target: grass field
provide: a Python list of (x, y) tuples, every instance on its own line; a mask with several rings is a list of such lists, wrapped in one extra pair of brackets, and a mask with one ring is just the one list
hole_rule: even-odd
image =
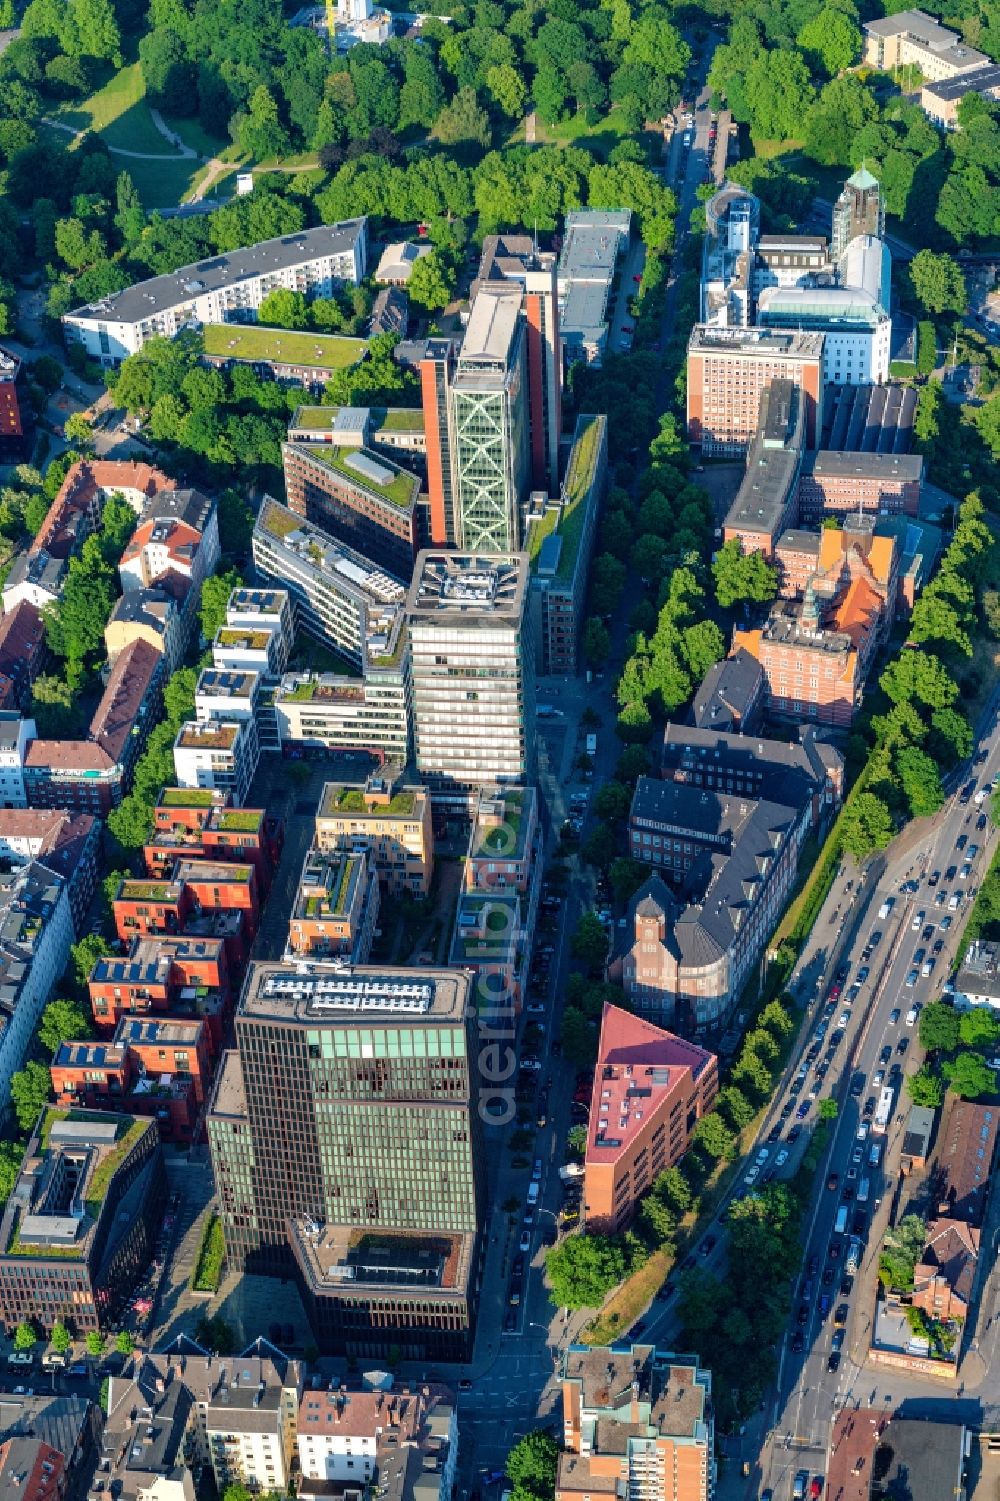
[(80, 130), (98, 131), (109, 146), (130, 151), (147, 152), (168, 160), (177, 158), (178, 153), (153, 124), (145, 98), (145, 87), (139, 64), (136, 63), (119, 71), (100, 89), (81, 104), (61, 111), (58, 118)]
[(225, 357), (248, 360), (269, 360), (288, 361), (299, 365), (319, 364), (334, 368), (345, 368), (356, 363), (365, 351), (365, 340), (340, 336), (288, 331), (253, 325), (226, 324), (205, 326), (204, 333), (205, 354), (219, 358)]
[[(638, 134), (629, 129), (619, 110), (613, 108), (607, 116), (595, 124), (589, 124), (583, 114), (578, 114), (555, 125), (547, 125), (536, 116), (535, 143), (565, 146), (581, 144), (603, 161), (623, 139), (637, 140), (646, 150), (650, 160), (658, 165), (661, 159), (662, 137), (658, 130), (647, 129)], [(512, 135), (508, 144), (523, 144), (526, 137), (523, 120)]]

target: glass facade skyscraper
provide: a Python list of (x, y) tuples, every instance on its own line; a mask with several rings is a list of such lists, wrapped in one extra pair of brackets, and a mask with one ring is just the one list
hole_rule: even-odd
[(471, 1339), (482, 1205), (480, 1128), (475, 1098), (477, 1079), (466, 975), (458, 971), (348, 968), (318, 963), (253, 965), (236, 1020), (237, 1055), (228, 1055), (209, 1116), (209, 1140), (230, 1260), (248, 1270), (283, 1276), (296, 1271), (320, 1347), (360, 1354), (385, 1354), (392, 1344), (415, 1355), (456, 1353)]

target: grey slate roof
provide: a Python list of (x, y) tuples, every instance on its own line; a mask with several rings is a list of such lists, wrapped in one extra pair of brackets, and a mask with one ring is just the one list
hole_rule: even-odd
[(70, 316), (103, 317), (115, 322), (140, 322), (207, 292), (216, 291), (237, 283), (324, 257), (348, 252), (365, 232), (365, 217), (330, 225), (319, 226), (211, 257), (129, 287), (98, 302), (74, 309)]
[(696, 691), (692, 706), (694, 724), (696, 728), (730, 731), (735, 723), (745, 721), (761, 691), (764, 674), (760, 663), (744, 648), (740, 648), (735, 654), (713, 665)]

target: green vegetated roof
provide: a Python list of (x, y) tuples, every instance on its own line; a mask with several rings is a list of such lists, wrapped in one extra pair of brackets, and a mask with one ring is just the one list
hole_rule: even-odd
[(372, 415), (374, 426), (388, 431), (411, 432), (423, 432), (425, 425), (423, 412), (419, 409), (399, 408), (387, 408), (385, 409), (373, 409)]
[(221, 811), (216, 825), (219, 830), (233, 832), (256, 832), (259, 827), (261, 819), (261, 810), (226, 809)]
[(342, 788), (333, 801), (333, 808), (338, 812), (370, 813), (374, 816), (407, 817), (413, 816), (416, 803), (416, 794), (405, 790), (394, 794), (387, 805), (367, 801), (363, 792), (357, 788)]
[(527, 542), (532, 568), (536, 568), (542, 544), (546, 537), (558, 532), (562, 542), (556, 576), (563, 581), (571, 576), (575, 567), (587, 512), (586, 502), (597, 476), (597, 464), (605, 418), (596, 415), (582, 414), (578, 419), (568, 466), (563, 486), (564, 503), (561, 510), (553, 508), (529, 528)]
[(574, 569), (586, 513), (585, 502), (591, 491), (596, 477), (596, 468), (604, 419), (593, 415), (581, 415), (578, 420), (575, 439), (564, 484), (566, 500), (559, 530), (563, 542), (557, 571), (560, 578), (569, 577)]
[[(399, 468), (381, 455), (375, 455), (366, 449), (328, 446), (308, 446), (307, 452), (319, 462), (341, 475), (360, 488), (384, 498), (401, 509), (409, 509), (414, 504), (419, 487), (419, 483), (415, 475)], [(392, 473), (392, 479), (385, 483), (381, 483), (345, 461), (354, 454), (361, 454)]]
[(211, 807), (217, 799), (217, 795), (212, 789), (187, 789), (172, 787), (165, 787), (162, 791), (160, 799), (160, 806), (177, 807)]
[(213, 358), (230, 358), (238, 360), (288, 362), (304, 366), (321, 366), (329, 368), (345, 368), (358, 362), (366, 350), (366, 340), (343, 336), (292, 331), (251, 324), (224, 323), (205, 326), (203, 332), (205, 354)]
[(157, 883), (126, 879), (122, 884), (120, 891), (122, 899), (130, 900), (168, 901), (172, 895), (170, 883)]

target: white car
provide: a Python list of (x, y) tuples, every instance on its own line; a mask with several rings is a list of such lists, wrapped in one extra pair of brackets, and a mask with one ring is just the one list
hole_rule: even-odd
[(911, 923), (911, 929), (914, 931), (919, 931), (925, 919), (925, 912), (921, 910), (915, 913)]
[(775, 1160), (775, 1167), (782, 1167), (788, 1159), (789, 1155), (789, 1151), (783, 1147), (776, 1155)]
[(526, 1229), (521, 1232), (519, 1243), (519, 1252), (526, 1253), (530, 1250), (531, 1242), (531, 1234), (530, 1230)]
[(859, 1125), (856, 1132), (856, 1139), (861, 1142), (865, 1141), (869, 1135), (870, 1125), (867, 1120), (863, 1120)]
[(758, 1167), (762, 1166), (767, 1160), (769, 1155), (769, 1149), (764, 1146), (758, 1153), (755, 1159), (755, 1162)]
[(758, 1178), (760, 1170), (758, 1166), (752, 1166), (745, 1176), (744, 1183), (749, 1186), (752, 1186)]
[(845, 1010), (841, 1014), (838, 1020), (837, 1027), (839, 1029), (844, 1029), (848, 1026), (850, 1018), (850, 1013)]

